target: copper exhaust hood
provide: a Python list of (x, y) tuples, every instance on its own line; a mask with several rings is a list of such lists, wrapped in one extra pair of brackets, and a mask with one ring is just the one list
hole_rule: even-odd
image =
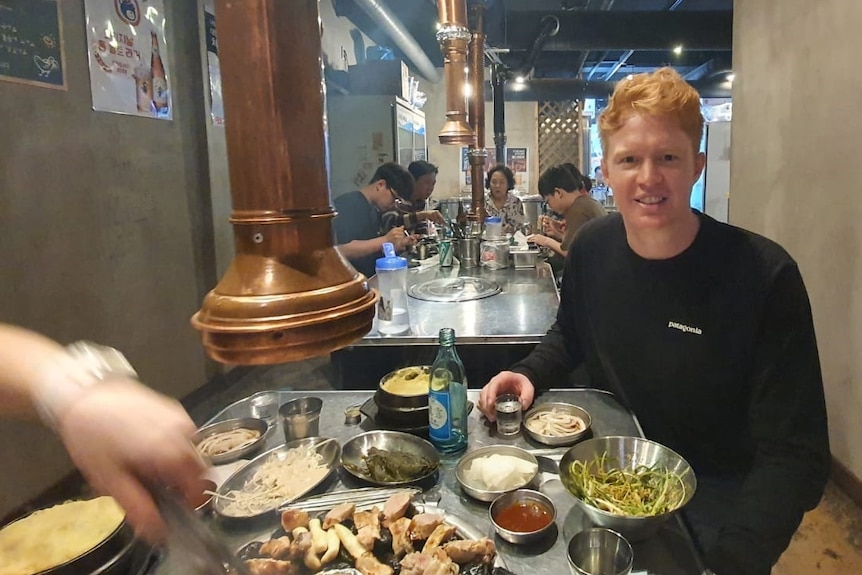
[(200, 331), (207, 353), (217, 361), (233, 364), (269, 364), (303, 359), (341, 348), (366, 334), (371, 328), (377, 294), (333, 246), (332, 220), (334, 216), (328, 191), (326, 129), (318, 0), (216, 0), (231, 188), (236, 255), (224, 277), (205, 298), (201, 308), (190, 321)]
[(471, 35), (467, 25), (466, 0), (438, 0), (439, 26), (436, 36), (444, 56), (444, 72), (446, 96), (446, 121), (438, 136), (442, 145), (468, 145), (474, 143), (475, 135), (467, 120), (467, 113), (464, 95), (465, 76), (464, 71), (467, 64), (467, 53)]

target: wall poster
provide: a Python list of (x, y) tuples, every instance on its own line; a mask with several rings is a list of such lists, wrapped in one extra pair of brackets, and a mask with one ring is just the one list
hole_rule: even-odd
[(528, 147), (506, 147), (506, 164), (512, 171), (515, 178), (515, 190), (519, 191), (523, 193), (528, 193), (529, 189), (528, 158)]
[(214, 6), (212, 0), (207, 0), (204, 5), (204, 17), (207, 60), (210, 83), (210, 105), (213, 125), (224, 126), (224, 109), (222, 97), (222, 88), (219, 57), (218, 52), (218, 39), (216, 27)]
[(165, 25), (164, 0), (85, 0), (85, 4), (90, 76), (94, 110), (171, 120), (172, 114), (171, 79)]
[(58, 0), (0, 0), (0, 80), (56, 89), (66, 90), (64, 71), (64, 52), (61, 20)]

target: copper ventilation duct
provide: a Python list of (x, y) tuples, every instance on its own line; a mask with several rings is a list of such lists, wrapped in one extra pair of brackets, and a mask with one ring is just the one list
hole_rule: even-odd
[(484, 87), (484, 46), (485, 42), (484, 25), (484, 18), (485, 6), (484, 2), (476, 2), (470, 6), (474, 17), (474, 28), (470, 45), (469, 58), (469, 71), (468, 78), (471, 88), (471, 97), (469, 101), (469, 121), (475, 137), (469, 148), (468, 155), (471, 172), (471, 207), (467, 215), (468, 220), (483, 223), (487, 214), (485, 207), (484, 182), (485, 178), (484, 170), (485, 162), (488, 153), (485, 147), (485, 110)]
[(438, 6), (440, 27), (436, 36), (444, 56), (444, 72), (446, 95), (447, 119), (438, 137), (442, 145), (456, 145), (473, 144), (475, 136), (467, 121), (467, 114), (464, 96), (465, 75), (464, 71), (467, 64), (468, 45), (471, 38), (470, 32), (467, 27), (466, 0), (438, 0)]
[(267, 364), (303, 359), (343, 347), (370, 331), (377, 294), (333, 247), (332, 218), (327, 177), (327, 153), (318, 0), (216, 0), (230, 173), (236, 255), (224, 277), (205, 298), (201, 309), (190, 321), (201, 333), (207, 353), (217, 361), (235, 364)]

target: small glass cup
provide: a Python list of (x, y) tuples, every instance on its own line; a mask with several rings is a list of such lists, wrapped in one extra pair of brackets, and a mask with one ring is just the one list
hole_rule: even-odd
[(278, 393), (274, 392), (265, 391), (254, 394), (249, 400), (249, 403), (252, 417), (262, 419), (270, 424), (274, 421), (278, 411), (279, 401)]
[(495, 401), (496, 423), (498, 435), (509, 436), (519, 434), (522, 421), (522, 409), (518, 395), (512, 394), (504, 394), (497, 397)]

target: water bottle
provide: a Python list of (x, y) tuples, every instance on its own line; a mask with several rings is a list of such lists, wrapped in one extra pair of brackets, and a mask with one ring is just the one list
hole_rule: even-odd
[(455, 349), (455, 331), (451, 328), (442, 328), (439, 333), (439, 349), (432, 367), (429, 394), (429, 437), (432, 444), (442, 453), (456, 453), (464, 450), (467, 446), (467, 380), (464, 366)]
[(396, 256), (393, 243), (387, 242), (383, 244), (384, 257), (376, 260), (376, 273), (380, 297), (377, 305), (376, 320), (378, 332), (383, 335), (396, 335), (403, 334), (409, 331), (410, 327), (407, 303), (407, 280), (408, 262), (406, 258)]

